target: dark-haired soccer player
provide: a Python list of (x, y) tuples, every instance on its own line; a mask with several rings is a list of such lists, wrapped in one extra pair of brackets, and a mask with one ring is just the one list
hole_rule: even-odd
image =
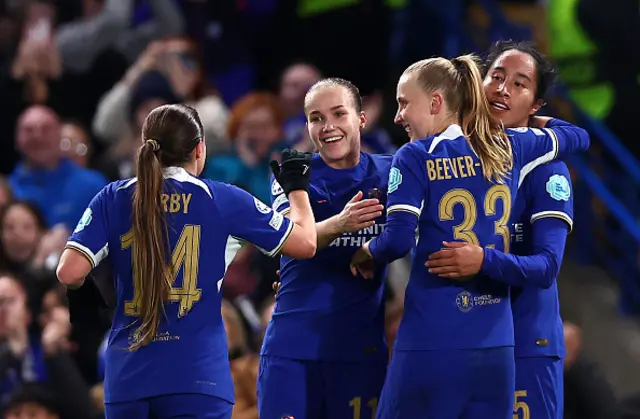
[(262, 202), (236, 187), (197, 178), (204, 166), (206, 151), (203, 127), (196, 110), (184, 105), (166, 105), (153, 110), (145, 120), (137, 163), (137, 178), (110, 183), (94, 197), (68, 242), (57, 269), (58, 280), (70, 288), (78, 288), (92, 269), (108, 257), (113, 267), (117, 304), (106, 349), (105, 410), (107, 419), (158, 418), (231, 419), (234, 395), (224, 328), (221, 316), (221, 288), (225, 271), (240, 246), (239, 239), (254, 243), (270, 256), (282, 252), (292, 257), (308, 258), (313, 256), (317, 247), (315, 224), (307, 193), (312, 156), (284, 150), (281, 166), (275, 170), (292, 205), (290, 220), (285, 219)]
[[(313, 86), (306, 95), (305, 108), (308, 132), (319, 152), (313, 159), (313, 171), (310, 189), (310, 200), (317, 222), (318, 252), (312, 260), (297, 260), (283, 256), (280, 269), (281, 282), (272, 319), (266, 331), (262, 349), (258, 385), (258, 404), (261, 418), (280, 418), (287, 414), (297, 419), (350, 419), (373, 416), (384, 380), (388, 355), (385, 342), (384, 323), (384, 297), (383, 266), (377, 270), (373, 281), (366, 282), (353, 277), (349, 274), (349, 262), (356, 250), (382, 230), (385, 220), (382, 212), (391, 160), (391, 156), (373, 155), (360, 152), (360, 133), (366, 122), (358, 89), (345, 79), (323, 79)], [(272, 186), (272, 204), (274, 209), (286, 214), (289, 209), (289, 203), (279, 184), (275, 181)]]
[[(513, 242), (510, 255), (493, 249), (470, 245), (449, 244), (453, 251), (440, 251), (431, 256), (427, 266), (444, 277), (455, 278), (481, 273), (512, 285), (511, 294), (515, 336), (516, 384), (514, 415), (521, 418), (563, 419), (563, 359), (565, 351), (556, 280), (562, 263), (567, 234), (571, 230), (573, 215), (573, 199), (569, 169), (562, 161), (553, 161), (532, 170), (521, 184), (510, 221)], [(492, 47), (486, 60), (484, 86), (494, 118), (509, 128), (528, 126), (531, 118), (544, 104), (544, 95), (554, 79), (554, 69), (531, 44), (502, 41)], [(552, 127), (564, 122), (551, 119), (545, 126)]]
[(387, 227), (379, 237), (366, 244), (353, 260), (353, 269), (369, 277), (372, 263), (387, 263), (404, 255), (416, 245), (414, 235), (417, 227), (418, 242), (405, 298), (405, 309), (377, 414), (380, 419), (410, 418), (439, 419), (512, 419), (515, 382), (513, 322), (507, 285), (479, 275), (463, 283), (454, 283), (430, 273), (424, 265), (426, 258), (441, 247), (443, 241), (461, 241), (508, 251), (510, 244), (509, 217), (518, 186), (532, 169), (559, 156), (588, 147), (589, 139), (585, 131), (572, 126), (549, 129), (526, 128), (504, 132), (500, 123), (493, 119), (484, 91), (482, 75), (473, 57), (463, 56), (451, 60), (437, 58), (420, 61), (409, 67), (400, 78), (397, 90), (398, 110), (396, 121), (405, 127), (412, 141), (401, 148), (394, 157), (388, 188)]

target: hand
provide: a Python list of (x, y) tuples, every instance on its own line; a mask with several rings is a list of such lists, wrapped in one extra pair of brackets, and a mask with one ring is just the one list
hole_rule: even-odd
[(350, 263), (350, 267), (351, 273), (356, 277), (358, 273), (366, 279), (372, 279), (374, 275), (375, 271), (375, 267), (374, 263), (373, 258), (369, 250), (369, 243), (371, 242), (366, 242), (354, 255)]
[(297, 151), (289, 149), (284, 149), (281, 154), (281, 164), (274, 160), (270, 162), (271, 169), (276, 179), (283, 189), (284, 193), (287, 195), (294, 190), (303, 190), (308, 192), (312, 169), (311, 165), (312, 161), (312, 154)]
[(273, 282), (272, 285), (272, 290), (273, 290), (276, 297), (280, 288), (280, 284), (281, 284), (279, 277), (280, 277), (280, 270), (277, 270), (276, 273), (278, 277), (278, 280)]
[(50, 354), (54, 354), (61, 350), (69, 349), (70, 345), (68, 338), (71, 332), (71, 326), (69, 312), (65, 307), (57, 307), (52, 310), (50, 320), (44, 327), (41, 338), (45, 353)]
[(468, 280), (480, 272), (484, 258), (484, 250), (482, 247), (463, 242), (443, 242), (444, 249), (431, 254), (425, 265), (429, 268), (429, 272), (444, 278), (463, 280)]
[(343, 210), (336, 216), (336, 227), (339, 233), (356, 232), (375, 224), (374, 219), (381, 216), (384, 206), (380, 204), (378, 199), (362, 199), (364, 194), (360, 190), (345, 206)]
[(181, 97), (186, 98), (189, 96), (198, 80), (199, 72), (188, 68), (187, 68), (176, 54), (168, 54), (162, 64), (162, 71), (168, 79), (175, 93)]
[(64, 225), (58, 224), (46, 233), (41, 239), (32, 263), (36, 267), (41, 267), (49, 256), (56, 253), (61, 254), (65, 246), (70, 234)]
[(537, 128), (541, 129), (546, 127), (546, 124), (553, 118), (549, 117), (537, 116), (532, 116), (529, 122), (531, 127), (533, 128)]

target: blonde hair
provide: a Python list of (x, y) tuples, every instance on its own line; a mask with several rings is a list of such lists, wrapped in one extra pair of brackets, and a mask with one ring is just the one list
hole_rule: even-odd
[(449, 60), (440, 57), (422, 60), (411, 65), (405, 70), (404, 74), (416, 73), (417, 82), (424, 91), (430, 92), (441, 91), (450, 111), (456, 114), (462, 130), (470, 145), (480, 160), (484, 176), (489, 180), (502, 184), (513, 167), (513, 157), (511, 144), (501, 124), (493, 119), (483, 86), (483, 81), (476, 56), (471, 55), (465, 55)]

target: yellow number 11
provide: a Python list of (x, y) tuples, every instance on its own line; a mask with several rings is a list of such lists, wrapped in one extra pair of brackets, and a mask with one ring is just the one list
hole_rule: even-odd
[[(201, 297), (201, 289), (197, 289), (201, 231), (201, 225), (185, 225), (181, 233), (171, 256), (171, 266), (174, 274), (173, 281), (168, 297), (168, 301), (180, 303), (178, 316), (182, 317), (187, 314)], [(148, 280), (148, 278), (138, 278), (135, 274), (137, 261), (132, 258), (134, 276), (133, 281), (133, 300), (125, 301), (124, 308), (125, 314), (131, 316), (138, 316), (140, 312), (140, 280)], [(132, 229), (121, 237), (121, 249), (135, 248), (135, 238)], [(181, 287), (174, 287), (176, 279), (181, 268), (183, 272), (183, 282)]]
[[(349, 405), (353, 410), (353, 419), (361, 419), (362, 397), (356, 397), (350, 400)], [(371, 419), (375, 419), (377, 408), (378, 402), (378, 398), (375, 397), (368, 400), (367, 405), (371, 411)]]

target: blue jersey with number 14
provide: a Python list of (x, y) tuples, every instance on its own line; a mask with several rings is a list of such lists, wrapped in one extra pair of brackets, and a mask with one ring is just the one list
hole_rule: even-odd
[(463, 241), (508, 252), (510, 243), (509, 218), (516, 191), (523, 179), (537, 166), (574, 151), (588, 148), (589, 138), (585, 131), (572, 125), (550, 129), (524, 129), (506, 130), (513, 147), (514, 166), (503, 184), (491, 183), (484, 177), (481, 164), (459, 126), (453, 125), (439, 135), (407, 144), (394, 156), (388, 187), (387, 228), (369, 247), (376, 261), (383, 262), (404, 255), (414, 244), (411, 234), (417, 227), (419, 236), (410, 278), (405, 297), (405, 310), (396, 341), (396, 350), (476, 349), (514, 345), (513, 326), (508, 285), (494, 281), (482, 274), (463, 282), (445, 279), (429, 273), (424, 263), (432, 253), (440, 249), (443, 241)]
[(126, 402), (168, 394), (189, 393), (209, 394), (233, 402), (234, 394), (229, 366), (225, 333), (221, 315), (221, 287), (225, 272), (243, 241), (252, 242), (270, 256), (276, 254), (281, 248), (293, 226), (289, 221), (249, 194), (233, 186), (196, 178), (181, 168), (166, 168), (164, 191), (160, 198), (167, 218), (171, 254), (167, 256), (177, 270), (159, 330), (152, 342), (136, 351), (126, 350), (136, 339), (137, 318), (140, 308), (139, 283), (152, 278), (134, 278), (132, 254), (135, 238), (132, 232), (132, 197), (137, 185), (137, 179), (119, 181), (106, 186), (92, 201), (66, 245), (84, 254), (94, 267), (108, 256), (112, 265), (118, 301), (106, 349), (105, 401), (109, 403)]

